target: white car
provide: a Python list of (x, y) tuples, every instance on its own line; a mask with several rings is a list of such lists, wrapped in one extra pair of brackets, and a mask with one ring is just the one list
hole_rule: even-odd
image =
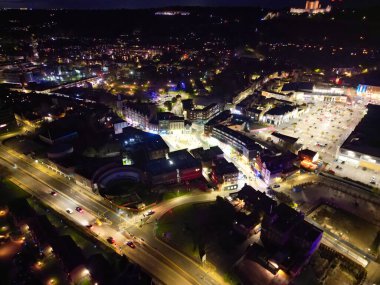
[(152, 210), (150, 210), (146, 212), (142, 215), (146, 217), (149, 216), (153, 215), (155, 212)]

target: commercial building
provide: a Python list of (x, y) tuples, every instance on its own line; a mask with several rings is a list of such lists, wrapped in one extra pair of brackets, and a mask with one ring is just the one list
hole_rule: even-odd
[(271, 214), (266, 214), (263, 219), (261, 226), (261, 234), (260, 238), (266, 248), (277, 249), (277, 253), (273, 256), (272, 261), (279, 266), (278, 267), (294, 276), (299, 274), (304, 264), (308, 261), (311, 256), (318, 248), (322, 238), (323, 231), (304, 220), (303, 214), (293, 209), (289, 206), (282, 203), (275, 207)]
[(161, 112), (157, 114), (158, 133), (163, 134), (184, 133), (185, 129), (189, 129), (191, 124), (186, 124), (184, 118), (185, 117), (180, 117), (173, 114), (169, 112)]
[(316, 162), (319, 158), (319, 156), (318, 152), (313, 151), (308, 149), (303, 149), (298, 152), (298, 157), (300, 160), (304, 160), (310, 162)]
[(300, 102), (310, 103), (317, 102), (332, 102), (343, 103), (347, 102), (347, 97), (345, 94), (349, 92), (349, 89), (341, 86), (337, 86), (330, 84), (316, 84), (309, 82), (291, 82), (284, 85), (281, 90), (281, 93), (289, 95), (293, 94), (293, 100)]
[(48, 144), (52, 145), (60, 143), (64, 143), (69, 142), (77, 138), (78, 136), (78, 132), (73, 130), (61, 130), (54, 128), (52, 128), (39, 135), (40, 140)]
[(192, 104), (186, 104), (190, 106), (183, 105), (185, 106), (184, 107), (185, 118), (192, 121), (200, 120), (201, 121), (205, 121), (209, 120), (214, 117), (223, 110), (221, 105), (216, 103), (212, 103), (203, 108), (197, 108), (191, 107)]
[(290, 13), (295, 14), (301, 14), (305, 13), (314, 14), (322, 14), (331, 12), (331, 6), (329, 5), (325, 7), (327, 8), (322, 8), (320, 4), (319, 0), (307, 0), (305, 6), (305, 8), (292, 8), (290, 9)]
[(338, 150), (337, 157), (339, 159), (347, 162), (355, 166), (363, 167), (377, 171), (380, 171), (380, 134), (378, 131), (378, 125), (380, 121), (380, 106), (376, 105), (368, 105), (368, 109), (367, 113), (351, 134), (349, 136)]
[(218, 124), (220, 124), (223, 122), (227, 121), (232, 118), (231, 111), (229, 110), (225, 110), (223, 111), (211, 119), (205, 124), (204, 125), (204, 134), (206, 135), (210, 135), (212, 132), (213, 127)]
[(359, 84), (356, 90), (356, 95), (364, 98), (368, 100), (373, 103), (377, 103), (377, 105), (380, 101), (380, 86), (373, 86), (369, 85)]
[(202, 167), (205, 168), (211, 169), (213, 160), (218, 159), (224, 158), (224, 154), (222, 150), (217, 146), (213, 146), (208, 149), (203, 149), (202, 147), (191, 150), (190, 151), (190, 152), (195, 158), (200, 160), (202, 164)]
[(217, 158), (213, 160), (213, 164), (211, 174), (211, 179), (215, 184), (220, 185), (221, 190), (236, 190), (238, 187), (239, 170), (236, 167), (232, 162), (227, 162), (226, 158)]
[(273, 108), (266, 112), (262, 118), (262, 121), (268, 124), (277, 125), (287, 122), (292, 119), (298, 117), (299, 111), (298, 107), (296, 106), (286, 104), (284, 105), (280, 105)]
[(123, 146), (126, 151), (131, 153), (132, 158), (134, 161), (149, 160), (157, 159), (166, 157), (169, 152), (169, 147), (161, 137), (160, 135), (149, 133), (132, 127), (128, 127), (123, 129), (123, 133), (118, 136), (121, 141)]
[(156, 116), (156, 107), (154, 104), (146, 103), (134, 103), (128, 102), (122, 104), (122, 112), (125, 119), (129, 124), (133, 125), (145, 130), (149, 130), (151, 126), (150, 125), (151, 120), (153, 120)]
[(261, 120), (262, 116), (262, 115), (264, 112), (263, 110), (253, 107), (249, 108), (247, 108), (245, 112), (246, 116), (250, 117), (252, 120), (257, 122)]
[(181, 183), (182, 182), (194, 180), (202, 177), (202, 166), (200, 161), (192, 156), (190, 153), (185, 150), (179, 150), (168, 154), (168, 158), (163, 158), (149, 161), (145, 166), (145, 171), (149, 181), (152, 185), (169, 184)]
[(237, 131), (231, 129), (226, 126), (222, 125), (217, 125), (213, 127), (212, 134), (213, 137), (230, 146), (234, 149), (240, 153), (248, 160), (250, 160), (257, 156), (262, 150), (263, 148), (257, 143), (252, 139), (248, 137)]
[(274, 143), (279, 145), (285, 148), (293, 148), (293, 147), (296, 143), (298, 140), (298, 138), (285, 135), (278, 132), (274, 132), (271, 134), (271, 138)]
[(112, 120), (112, 124), (114, 129), (114, 133), (117, 134), (121, 134), (123, 132), (123, 128), (125, 128), (129, 126), (130, 124), (123, 120), (124, 119), (119, 118), (115, 118)]
[(268, 98), (275, 98), (275, 99), (284, 101), (293, 102), (295, 99), (294, 93), (287, 93), (289, 92), (284, 93), (271, 91), (264, 90), (260, 93), (264, 96)]
[(298, 168), (294, 166), (294, 162), (296, 161), (297, 157), (296, 155), (290, 152), (287, 152), (283, 154), (270, 155), (266, 154), (258, 155), (255, 162), (253, 166), (255, 174), (264, 181), (268, 185), (275, 181), (278, 179), (289, 176), (293, 174), (298, 171)]

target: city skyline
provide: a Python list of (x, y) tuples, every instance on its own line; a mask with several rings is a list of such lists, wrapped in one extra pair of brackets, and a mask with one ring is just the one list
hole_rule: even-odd
[[(380, 284), (380, 132), (380, 67), (379, 8), (348, 8), (346, 0), (262, 1), (193, 0), (121, 1), (6, 0), (0, 3), (33, 8), (0, 9), (0, 249), (2, 284), (87, 285), (163, 285)], [(148, 9), (154, 2), (156, 6), (178, 5), (208, 5), (204, 7), (177, 7)], [(264, 5), (272, 8), (240, 7), (235, 5)], [(231, 4), (234, 8), (208, 7)]]
[[(281, 8), (293, 6), (303, 6), (304, 1), (300, 0), (216, 0), (159, 0), (155, 1), (149, 0), (111, 0), (107, 1), (97, 0), (0, 0), (0, 8), (22, 8), (45, 9), (57, 9), (61, 8), (68, 9), (137, 9), (166, 7), (187, 6), (217, 7), (218, 6), (257, 6), (267, 8)], [(375, 6), (380, 4), (375, 0), (365, 0), (360, 2), (352, 0), (342, 0), (345, 5), (355, 7)], [(328, 4), (330, 0), (321, 1), (322, 4)], [(336, 0), (338, 3), (340, 0)]]

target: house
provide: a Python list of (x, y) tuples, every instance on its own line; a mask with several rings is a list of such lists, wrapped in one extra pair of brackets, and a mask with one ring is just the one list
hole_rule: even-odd
[(214, 183), (220, 185), (223, 190), (234, 190), (238, 188), (238, 183), (239, 171), (236, 167), (232, 162), (226, 162), (228, 161), (224, 158), (217, 158), (215, 159), (214, 159), (212, 164), (211, 179)]
[(208, 149), (203, 149), (202, 147), (191, 150), (190, 151), (190, 152), (195, 158), (200, 160), (202, 163), (202, 167), (205, 168), (210, 168), (211, 170), (212, 165), (212, 161), (215, 159), (223, 158), (224, 154), (222, 150), (217, 146), (213, 146)]
[(288, 151), (288, 152), (282, 154), (282, 153), (274, 155), (266, 154), (258, 155), (254, 164), (254, 171), (258, 177), (259, 177), (268, 185), (273, 182), (277, 177), (278, 179), (289, 176), (295, 173), (299, 169), (294, 166), (294, 162), (296, 161), (297, 157), (296, 155)]
[(298, 157), (301, 161), (304, 160), (310, 162), (316, 162), (319, 158), (319, 156), (318, 152), (313, 151), (308, 149), (303, 149), (298, 152)]

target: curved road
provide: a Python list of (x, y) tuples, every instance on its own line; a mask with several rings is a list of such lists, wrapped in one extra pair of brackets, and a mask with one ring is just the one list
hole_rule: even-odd
[[(12, 177), (16, 183), (36, 197), (57, 211), (65, 214), (69, 218), (81, 225), (93, 224), (97, 217), (104, 215), (112, 224), (104, 224), (100, 226), (94, 226), (93, 233), (98, 239), (107, 244), (107, 237), (112, 236), (116, 241), (115, 251), (122, 253), (141, 266), (159, 280), (166, 284), (224, 284), (222, 277), (215, 272), (208, 272), (199, 264), (166, 244), (161, 242), (154, 237), (153, 230), (153, 223), (147, 224), (140, 228), (133, 218), (128, 218), (114, 210), (98, 197), (76, 184), (49, 170), (27, 157), (0, 145), (0, 163), (5, 165), (12, 170)], [(194, 202), (215, 199), (215, 194), (203, 194), (186, 197), (187, 202)], [(154, 208), (158, 215), (175, 205), (170, 202), (160, 204)], [(123, 244), (132, 239), (138, 248), (132, 249)], [(81, 206), (85, 211), (84, 215), (75, 211), (75, 206)], [(50, 193), (54, 189), (59, 194), (53, 197)], [(72, 214), (65, 213), (67, 208), (74, 210)], [(133, 234), (134, 238), (127, 233)], [(143, 243), (140, 238), (144, 239)]]

